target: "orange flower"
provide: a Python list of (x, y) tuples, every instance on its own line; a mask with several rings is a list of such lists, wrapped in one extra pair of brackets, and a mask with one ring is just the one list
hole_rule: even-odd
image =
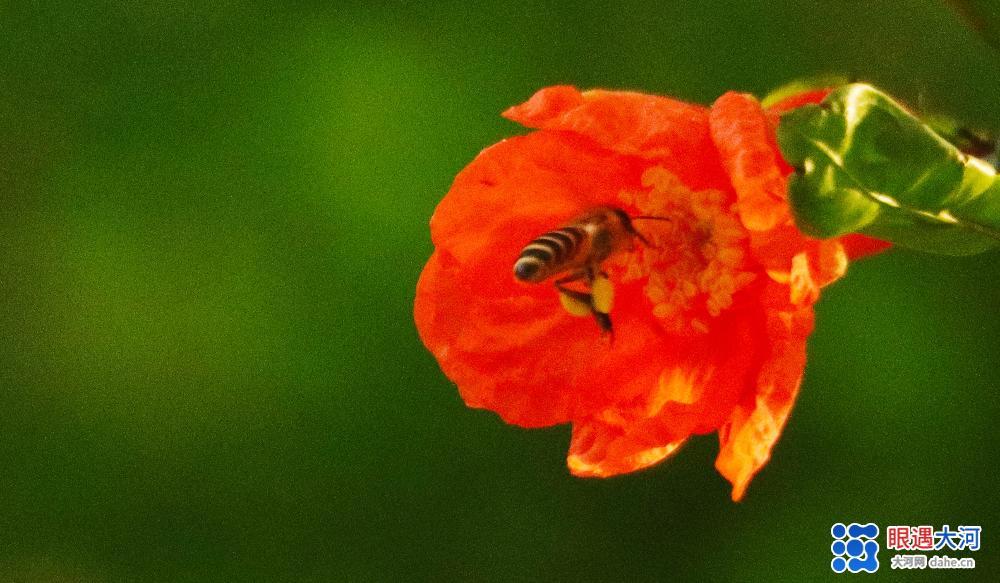
[[(802, 102), (794, 97), (766, 111), (750, 96), (729, 92), (709, 108), (637, 93), (550, 87), (503, 115), (537, 131), (506, 140), (483, 151), (458, 177), (430, 220), (435, 250), (416, 285), (415, 320), (421, 337), (470, 407), (493, 409), (507, 422), (530, 428), (572, 422), (572, 437), (567, 463), (574, 475), (604, 477), (638, 470), (664, 460), (691, 435), (718, 431), (722, 447), (715, 466), (733, 484), (732, 499), (740, 500), (752, 476), (766, 463), (790, 412), (804, 371), (806, 339), (813, 327), (813, 306), (821, 288), (844, 274), (849, 258), (881, 249), (885, 244), (858, 236), (823, 241), (807, 238), (794, 227), (785, 197), (787, 168), (773, 138), (778, 112)], [(511, 269), (526, 243), (598, 206), (617, 207), (629, 214), (669, 217), (670, 221), (642, 221), (635, 226), (650, 243), (611, 256), (600, 265), (615, 286), (614, 343), (608, 341), (592, 318), (576, 318), (563, 308), (553, 285), (519, 282)]]

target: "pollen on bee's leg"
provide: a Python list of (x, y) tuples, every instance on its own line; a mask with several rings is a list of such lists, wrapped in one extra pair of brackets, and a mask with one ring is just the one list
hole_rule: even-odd
[(560, 302), (563, 308), (571, 315), (579, 317), (589, 317), (592, 313), (591, 305), (587, 302), (575, 297), (569, 295), (563, 291), (559, 291)]
[(600, 275), (594, 279), (591, 286), (592, 305), (595, 311), (604, 314), (609, 314), (612, 308), (614, 299), (614, 288), (612, 283), (605, 275)]

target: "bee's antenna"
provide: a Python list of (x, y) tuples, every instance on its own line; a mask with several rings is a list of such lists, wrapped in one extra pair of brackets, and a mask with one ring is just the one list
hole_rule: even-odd
[(642, 215), (640, 216), (631, 217), (631, 220), (654, 220), (671, 221), (672, 219), (668, 217), (653, 216), (647, 215)]

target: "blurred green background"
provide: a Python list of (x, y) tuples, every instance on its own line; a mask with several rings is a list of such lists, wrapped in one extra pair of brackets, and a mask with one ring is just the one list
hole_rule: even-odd
[[(729, 502), (729, 485), (714, 471), (715, 436), (700, 437), (669, 462), (647, 472), (605, 481), (574, 480), (564, 468), (567, 427), (531, 432), (504, 425), (493, 413), (468, 410), (418, 340), (412, 322), (413, 285), (431, 249), (426, 222), (454, 176), (481, 148), (521, 130), (497, 114), (549, 84), (638, 89), (708, 104), (729, 88), (762, 93), (794, 77), (842, 72), (874, 83), (923, 110), (946, 113), (1000, 131), (1000, 55), (941, 3), (929, 0), (792, 2), (505, 2), (287, 3), (280, 7), (238, 3), (0, 3), (0, 581), (711, 580), (715, 581), (832, 579), (829, 529), (833, 521), (983, 526), (983, 545), (970, 578), (993, 579), (1000, 565), (996, 418), (1000, 412), (1000, 253), (953, 260), (898, 250), (852, 266), (849, 276), (824, 293), (801, 397), (773, 460), (755, 480), (743, 504)], [(1000, 19), (998, 4), (977, 3), (988, 14), (987, 29)], [(962, 573), (926, 573), (924, 578), (954, 578)]]

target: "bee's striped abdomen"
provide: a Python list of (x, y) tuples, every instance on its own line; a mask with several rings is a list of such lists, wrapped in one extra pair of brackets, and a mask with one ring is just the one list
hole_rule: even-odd
[(575, 226), (570, 226), (543, 234), (524, 247), (514, 266), (514, 273), (516, 278), (523, 281), (534, 282), (542, 281), (551, 275), (561, 271), (576, 258), (586, 234), (585, 229)]

